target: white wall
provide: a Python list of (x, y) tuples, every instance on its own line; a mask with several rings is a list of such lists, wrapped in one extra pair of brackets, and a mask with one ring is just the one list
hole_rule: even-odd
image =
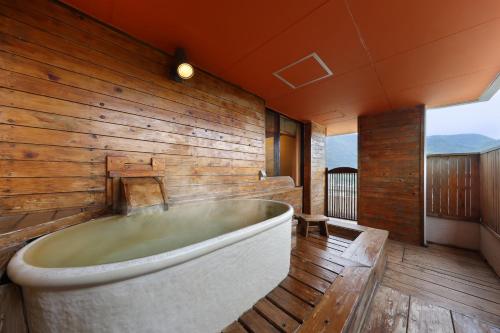
[(467, 249), (478, 250), (480, 249), (480, 224), (475, 222), (471, 222), (456, 220), (451, 220), (438, 218), (427, 216), (426, 221), (426, 241), (435, 243), (454, 246)]
[(439, 244), (448, 245), (474, 250), (479, 250), (483, 256), (500, 277), (500, 237), (486, 227), (478, 223), (464, 221), (443, 219), (432, 217), (426, 217), (426, 237), (427, 241)]
[(481, 225), (480, 228), (480, 250), (482, 254), (498, 275), (500, 276), (500, 237), (494, 233), (486, 227)]

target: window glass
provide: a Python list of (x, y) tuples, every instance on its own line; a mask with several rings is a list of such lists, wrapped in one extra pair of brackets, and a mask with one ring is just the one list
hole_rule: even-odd
[(276, 120), (276, 113), (270, 110), (266, 110), (266, 114), (265, 125), (266, 129), (265, 134), (266, 132), (265, 139), (265, 152), (266, 156), (265, 160), (266, 172), (267, 176), (276, 176), (275, 167), (275, 140), (277, 131)]
[(266, 136), (265, 140), (266, 158), (266, 172), (268, 176), (289, 176), (293, 178), (297, 186), (301, 185), (302, 134), (302, 128), (301, 123), (297, 122), (270, 110), (266, 110)]

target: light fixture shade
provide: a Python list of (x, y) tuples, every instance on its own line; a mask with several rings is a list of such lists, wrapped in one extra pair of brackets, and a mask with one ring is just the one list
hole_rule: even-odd
[(194, 69), (192, 65), (186, 62), (179, 63), (176, 70), (179, 77), (186, 80), (192, 78), (194, 74)]

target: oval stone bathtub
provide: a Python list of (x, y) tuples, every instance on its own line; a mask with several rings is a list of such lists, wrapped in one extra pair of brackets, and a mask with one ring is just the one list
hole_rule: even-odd
[(217, 332), (229, 324), (282, 281), (288, 273), (290, 260), (292, 207), (287, 204), (268, 200), (226, 200), (174, 206), (165, 212), (147, 210), (132, 216), (114, 216), (100, 218), (50, 234), (35, 241), (20, 250), (9, 263), (8, 270), (9, 277), (22, 287), (30, 332)]

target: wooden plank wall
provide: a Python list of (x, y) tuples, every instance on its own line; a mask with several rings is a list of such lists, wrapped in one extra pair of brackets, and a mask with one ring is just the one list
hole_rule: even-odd
[(325, 171), (326, 165), (326, 128), (314, 122), (305, 123), (304, 136), (304, 197), (303, 208), (305, 213), (316, 214), (325, 214), (325, 201), (326, 179)]
[(426, 206), (427, 216), (432, 216), (447, 219), (454, 219), (468, 221), (479, 222), (480, 218), (480, 191), (479, 154), (475, 153), (473, 154), (427, 155), (427, 179), (426, 198), (427, 202)]
[(48, 0), (0, 0), (0, 216), (83, 207), (102, 207), (105, 202), (105, 157), (109, 154), (129, 156), (136, 163), (146, 163), (152, 155), (165, 158), (167, 166), (167, 188), (172, 201), (176, 202), (195, 199), (218, 198), (242, 195), (293, 199), (296, 207), (301, 207), (301, 197), (295, 188), (290, 191), (289, 180), (282, 178), (264, 182), (258, 181), (258, 171), (264, 168), (264, 102), (259, 98), (198, 70), (192, 80), (180, 84), (167, 79), (170, 57), (159, 51), (105, 26), (69, 8)]
[(425, 106), (419, 106), (412, 108), (374, 115), (361, 116), (358, 120), (358, 149), (359, 169), (358, 174), (359, 180), (358, 223), (366, 226), (383, 229), (390, 231), (390, 238), (415, 244), (421, 244), (423, 240), (423, 224), (424, 204), (423, 200), (424, 182), (424, 128)]
[(493, 231), (500, 235), (500, 146), (499, 148), (480, 154), (480, 195), (482, 223), (488, 227)]

